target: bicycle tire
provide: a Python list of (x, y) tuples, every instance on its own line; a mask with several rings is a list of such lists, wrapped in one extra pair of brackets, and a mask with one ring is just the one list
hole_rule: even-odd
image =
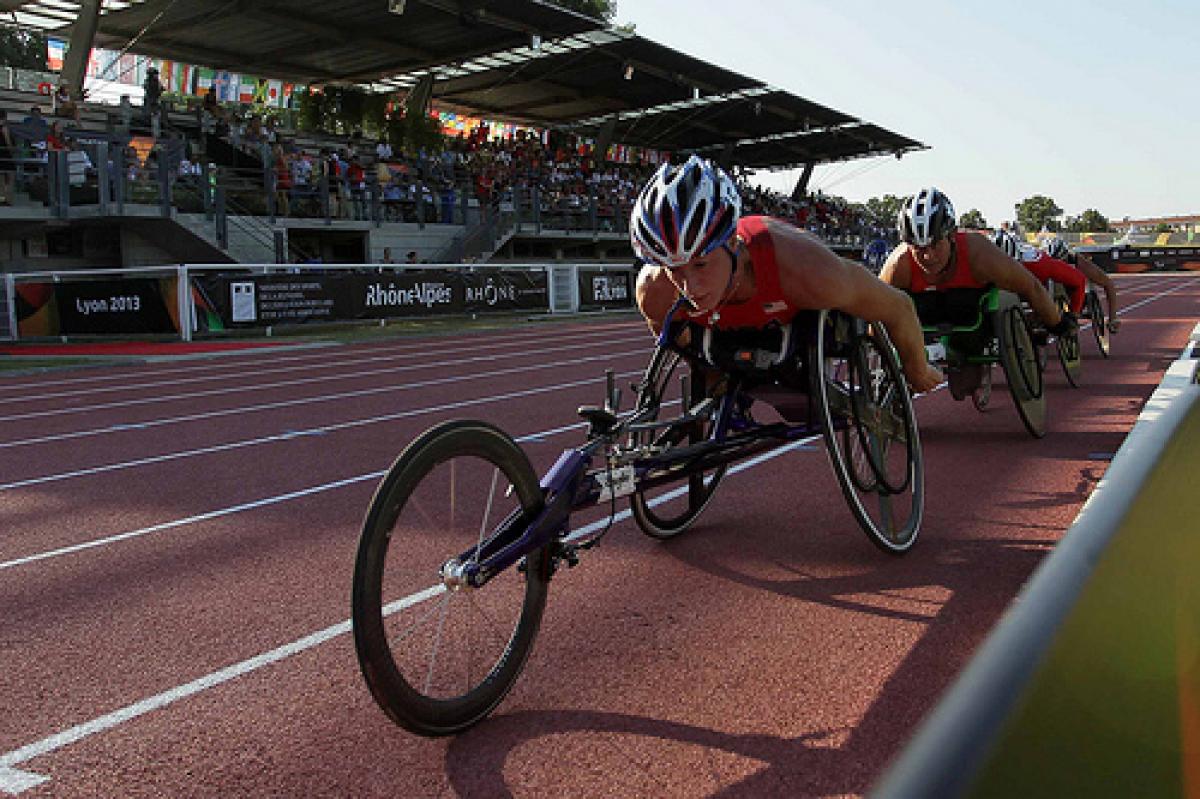
[[(544, 505), (538, 479), (522, 449), (502, 431), (482, 421), (451, 421), (437, 425), (413, 441), (396, 460), (376, 490), (365, 519), (356, 558), (352, 597), (352, 623), (359, 666), (376, 702), (397, 725), (425, 737), (459, 733), (486, 717), (504, 698), (520, 674), (532, 648), (547, 599), (551, 559), (548, 545), (528, 555), (521, 563), (493, 577), (479, 589), (449, 586), (439, 568), (482, 540), (496, 514), (520, 513), (531, 519)], [(476, 538), (474, 519), (458, 533), (459, 518), (479, 507), (457, 497), (458, 489), (479, 487), (476, 475), (491, 471), (491, 485)], [(447, 474), (451, 503), (447, 516), (429, 510), (444, 488)], [(473, 677), (474, 660), (482, 654), (486, 669)], [(488, 646), (497, 653), (489, 666), (485, 660)], [(502, 492), (501, 476), (512, 490)], [(512, 632), (499, 620), (506, 615)], [(466, 640), (461, 652), (450, 649)], [(446, 626), (452, 612), (455, 624)], [(465, 680), (460, 679), (465, 661)]]

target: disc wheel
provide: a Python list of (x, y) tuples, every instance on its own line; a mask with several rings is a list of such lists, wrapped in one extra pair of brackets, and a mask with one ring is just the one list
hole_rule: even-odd
[(817, 402), (823, 437), (833, 470), (852, 513), (867, 536), (879, 548), (893, 554), (905, 553), (915, 544), (923, 514), (924, 496), (923, 460), (911, 397), (893, 346), (882, 326), (868, 332), (859, 321), (823, 310), (818, 326), (816, 341), (811, 350), (812, 393)]
[(1102, 300), (1094, 287), (1089, 287), (1086, 297), (1086, 313), (1091, 323), (1091, 328), (1096, 341), (1098, 350), (1102, 357), (1106, 358), (1110, 356), (1111, 345), (1108, 315)]
[(1037, 439), (1045, 436), (1045, 401), (1042, 366), (1039, 357), (1039, 348), (1034, 344), (1032, 327), (1028, 318), (1019, 305), (1013, 305), (996, 312), (999, 319), (995, 327), (999, 332), (1000, 358), (1008, 386), (1020, 417), (1028, 432)]
[(455, 567), (475, 562), (477, 549), (505, 519), (531, 519), (542, 509), (542, 495), (536, 475), (522, 450), (501, 431), (483, 422), (457, 421), (434, 426), (406, 448), (385, 476), (372, 500), (364, 523), (356, 560), (352, 599), (353, 632), (360, 668), (375, 700), (393, 721), (416, 734), (436, 736), (458, 733), (483, 719), (500, 703), (518, 677), (533, 645), (546, 602), (551, 559), (546, 546), (474, 589), (455, 577)]
[[(678, 480), (659, 484), (653, 488), (635, 492), (630, 498), (632, 515), (639, 528), (647, 535), (659, 539), (672, 538), (687, 530), (707, 507), (727, 470), (725, 464), (708, 470), (682, 475)], [(638, 390), (636, 408), (653, 410), (648, 419), (656, 420), (682, 414), (706, 398), (705, 373), (676, 352), (659, 347), (654, 353)], [(635, 447), (649, 446), (651, 451), (660, 453), (706, 440), (710, 437), (714, 426), (715, 412), (689, 423), (635, 433), (631, 445)], [(675, 408), (669, 398), (681, 376), (688, 374), (689, 396)]]

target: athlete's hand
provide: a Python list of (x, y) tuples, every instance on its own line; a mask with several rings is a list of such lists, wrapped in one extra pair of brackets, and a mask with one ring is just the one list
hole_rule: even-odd
[(943, 373), (935, 367), (928, 363), (921, 363), (914, 369), (906, 370), (906, 376), (914, 394), (927, 392), (932, 390), (945, 380)]

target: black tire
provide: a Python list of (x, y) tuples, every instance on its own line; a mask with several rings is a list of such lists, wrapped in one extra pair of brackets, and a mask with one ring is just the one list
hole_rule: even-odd
[[(1076, 388), (1080, 387), (1082, 366), (1081, 361), (1081, 350), (1078, 328), (1070, 334), (1056, 338), (1056, 348), (1059, 360), (1069, 384)], [(1055, 295), (1056, 303), (1061, 313), (1070, 313), (1070, 305), (1065, 290), (1060, 286), (1056, 286)]]
[[(728, 468), (724, 465), (703, 472), (692, 474), (675, 482), (631, 494), (630, 501), (632, 515), (640, 529), (648, 536), (662, 540), (674, 537), (689, 529), (711, 501)], [(638, 390), (636, 408), (653, 410), (650, 418), (656, 420), (664, 414), (673, 383), (677, 383), (681, 374), (690, 373), (688, 407), (693, 407), (705, 398), (705, 373), (676, 352), (657, 347)], [(650, 444), (662, 450), (706, 440), (711, 434), (715, 416), (711, 415), (705, 420), (636, 434), (634, 445)], [(687, 410), (680, 401), (679, 415)]]
[(1030, 434), (1036, 438), (1045, 436), (1045, 398), (1042, 365), (1039, 355), (1040, 348), (1034, 344), (1032, 326), (1026, 314), (1019, 305), (1010, 305), (996, 312), (995, 330), (999, 333), (1000, 359), (1009, 389), (1022, 422)]
[(1086, 298), (1086, 314), (1090, 321), (1093, 334), (1096, 341), (1098, 350), (1102, 357), (1106, 358), (1110, 357), (1111, 347), (1110, 333), (1108, 325), (1108, 315), (1103, 303), (1094, 287), (1089, 287)]
[[(392, 466), (375, 493), (365, 519), (356, 560), (352, 600), (352, 623), (360, 669), (378, 705), (399, 725), (419, 735), (438, 736), (459, 733), (486, 717), (501, 701), (519, 676), (535, 639), (546, 603), (551, 560), (548, 546), (528, 555), (521, 564), (494, 576), (480, 588), (457, 587), (443, 576), (441, 567), (469, 550), (510, 513), (524, 513), (528, 519), (541, 510), (543, 501), (538, 479), (524, 453), (503, 431), (480, 421), (451, 421), (433, 427), (410, 444)], [(486, 494), (472, 505), (460, 490)], [(437, 507), (444, 494), (451, 500), (448, 508)]]
[(868, 333), (859, 321), (823, 310), (818, 323), (817, 338), (810, 351), (812, 391), (831, 465), (850, 509), (871, 542), (889, 554), (904, 554), (915, 544), (923, 515), (924, 497), (923, 460), (912, 400), (894, 349), (882, 326)]

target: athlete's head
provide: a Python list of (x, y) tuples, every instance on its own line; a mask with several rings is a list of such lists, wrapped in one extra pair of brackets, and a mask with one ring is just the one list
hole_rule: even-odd
[(1042, 245), (1042, 248), (1050, 257), (1065, 261), (1069, 259), (1070, 255), (1070, 249), (1066, 242), (1060, 238), (1056, 237), (1052, 237), (1045, 240)]
[(956, 230), (956, 216), (951, 202), (944, 194), (934, 187), (927, 187), (906, 199), (898, 215), (897, 224), (902, 240), (909, 244), (919, 247), (927, 247), (948, 236)]
[(902, 240), (908, 244), (910, 254), (921, 269), (931, 275), (938, 274), (950, 267), (951, 237), (956, 228), (956, 216), (952, 205), (947, 197), (934, 187), (927, 187), (906, 199), (898, 214), (897, 224)]
[(636, 254), (645, 261), (672, 269), (677, 268), (700, 256), (706, 256), (728, 241), (735, 231), (741, 208), (741, 199), (733, 182), (722, 169), (708, 161), (693, 155), (682, 165), (663, 164), (642, 189), (632, 209), (630, 220), (631, 241)]
[(1015, 237), (1007, 229), (998, 229), (993, 235), (992, 240), (994, 244), (1010, 258), (1017, 259), (1019, 254), (1019, 245)]
[(742, 204), (734, 182), (716, 165), (693, 155), (682, 166), (663, 165), (641, 191), (631, 212), (630, 233), (634, 251), (643, 261), (665, 267), (670, 280), (700, 311), (711, 311), (726, 300), (733, 287), (736, 257), (727, 244), (735, 233)]

